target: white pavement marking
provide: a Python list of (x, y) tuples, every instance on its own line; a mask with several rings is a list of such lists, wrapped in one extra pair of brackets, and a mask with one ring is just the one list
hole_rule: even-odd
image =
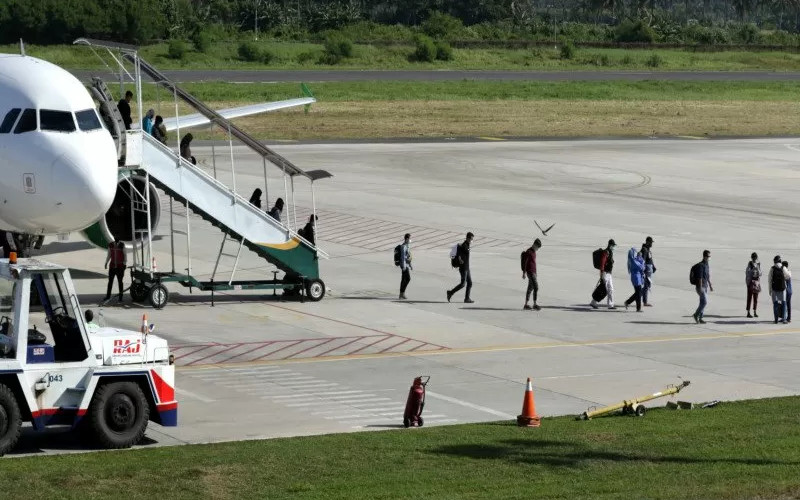
[(186, 390), (175, 387), (175, 392), (180, 395), (192, 398), (207, 403), (211, 403), (215, 402), (215, 400), (203, 396)]
[(429, 391), (426, 391), (426, 395), (434, 398), (442, 400), (487, 413), (506, 419), (514, 419), (514, 416), (489, 408), (454, 398)]
[(364, 391), (358, 390), (350, 390), (348, 391), (343, 391), (321, 392), (313, 393), (299, 394), (285, 395), (275, 396), (275, 399), (284, 398), (297, 398), (311, 396), (329, 396), (330, 400), (334, 398), (330, 395), (360, 394), (364, 393)]
[(632, 373), (655, 372), (655, 369), (642, 369), (638, 370), (630, 370), (616, 371), (586, 374), (555, 376), (536, 377), (534, 380), (532, 377), (532, 381), (537, 380), (545, 380), (566, 379), (573, 378), (596, 377), (608, 375), (612, 375), (628, 373)]

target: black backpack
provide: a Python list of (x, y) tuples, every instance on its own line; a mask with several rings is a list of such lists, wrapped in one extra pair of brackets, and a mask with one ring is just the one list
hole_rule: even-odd
[(772, 272), (772, 276), (771, 287), (773, 291), (782, 292), (786, 290), (786, 280), (782, 269), (779, 269), (773, 266)]
[(394, 249), (394, 262), (395, 266), (401, 266), (401, 256), (402, 252), (401, 249), (402, 245), (397, 245)]
[(522, 272), (526, 272), (527, 256), (527, 250), (526, 250), (521, 253), (521, 262), (520, 260)]
[(601, 270), (601, 265), (603, 254), (605, 250), (603, 248), (599, 248), (593, 252), (592, 256), (593, 260), (593, 265), (595, 269)]
[(702, 271), (702, 267), (703, 263), (699, 262), (691, 267), (690, 272), (689, 280), (690, 284), (697, 286), (700, 282)]

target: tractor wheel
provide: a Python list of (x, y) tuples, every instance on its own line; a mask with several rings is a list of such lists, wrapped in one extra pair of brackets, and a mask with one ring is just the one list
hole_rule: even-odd
[(111, 449), (128, 448), (140, 441), (144, 435), (149, 419), (149, 407), (144, 394), (138, 384), (134, 382), (127, 381), (106, 384), (98, 387), (88, 410), (89, 423), (94, 438), (100, 446)]
[(20, 437), (22, 420), (19, 406), (13, 393), (6, 385), (0, 384), (0, 456), (13, 449)]
[(130, 289), (130, 294), (133, 302), (140, 303), (146, 300), (148, 296), (149, 290), (145, 284), (141, 282), (132, 282)]
[(307, 282), (306, 287), (306, 294), (309, 299), (314, 302), (319, 301), (324, 297), (326, 289), (323, 281), (319, 279), (314, 279)]
[(168, 300), (169, 294), (165, 286), (159, 283), (153, 286), (149, 291), (149, 301), (152, 307), (156, 309), (162, 309), (166, 305)]
[(646, 407), (643, 405), (638, 405), (635, 409), (635, 415), (638, 417), (642, 417), (645, 415), (646, 411)]

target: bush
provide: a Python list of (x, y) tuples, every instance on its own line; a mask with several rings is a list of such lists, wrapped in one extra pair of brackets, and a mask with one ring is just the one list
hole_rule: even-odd
[(169, 41), (167, 54), (169, 58), (177, 60), (182, 60), (185, 56), (188, 50), (187, 44), (183, 40), (177, 39), (173, 39)]
[(562, 59), (573, 59), (574, 55), (575, 55), (576, 49), (574, 45), (571, 41), (567, 41), (561, 45), (560, 51), (560, 55)]
[(239, 45), (237, 52), (239, 58), (244, 61), (249, 62), (260, 62), (264, 64), (268, 64), (274, 60), (275, 56), (270, 50), (262, 50), (255, 42), (244, 42)]
[(656, 53), (654, 53), (647, 59), (646, 64), (649, 67), (656, 68), (660, 66), (663, 62), (663, 58), (659, 55)]
[(449, 61), (453, 59), (453, 50), (448, 43), (443, 41), (435, 42), (436, 54), (436, 60)]
[(419, 35), (416, 39), (416, 49), (412, 55), (412, 59), (418, 62), (432, 62), (435, 60), (437, 53), (437, 49), (433, 41), (430, 37), (423, 35)]
[(615, 41), (620, 42), (634, 43), (638, 42), (645, 43), (651, 43), (655, 41), (656, 37), (655, 33), (651, 27), (640, 20), (636, 21), (626, 20), (617, 27), (615, 37)]
[(353, 56), (353, 42), (339, 33), (331, 33), (326, 38), (324, 45), (324, 49), (327, 54), (339, 60)]
[(296, 58), (297, 62), (301, 64), (304, 64), (313, 60), (317, 57), (314, 51), (306, 51), (298, 54)]
[(428, 19), (423, 22), (421, 26), (423, 32), (427, 35), (433, 38), (445, 38), (449, 36), (457, 35), (464, 27), (461, 20), (445, 13), (434, 11), (430, 15)]
[(201, 29), (196, 29), (192, 34), (190, 38), (195, 50), (201, 53), (205, 53), (211, 45), (212, 40), (210, 34), (205, 31)]

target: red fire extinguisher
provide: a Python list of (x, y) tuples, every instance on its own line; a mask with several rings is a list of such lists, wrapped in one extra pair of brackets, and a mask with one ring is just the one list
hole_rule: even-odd
[(426, 387), (431, 376), (419, 376), (414, 379), (413, 384), (410, 389), (406, 404), (403, 420), (403, 424), (407, 428), (411, 426), (423, 427), (424, 421), (421, 415), (424, 408)]

